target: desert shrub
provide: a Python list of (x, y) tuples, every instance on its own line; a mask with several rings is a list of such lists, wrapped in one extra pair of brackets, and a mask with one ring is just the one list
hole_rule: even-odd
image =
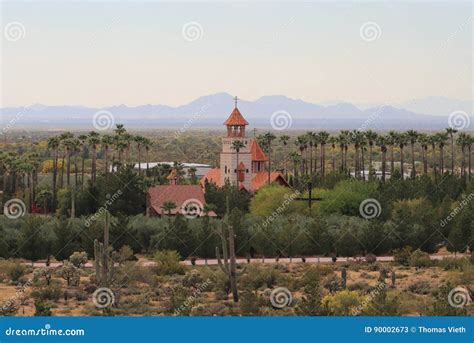
[(263, 304), (262, 305), (262, 300), (259, 296), (256, 291), (246, 290), (244, 290), (240, 295), (240, 304), (241, 314), (245, 316), (259, 315), (260, 309), (260, 308)]
[(25, 274), (27, 270), (26, 266), (23, 265), (19, 263), (15, 263), (11, 262), (13, 263), (7, 263), (6, 272), (6, 274), (12, 282), (18, 282)]
[(62, 291), (61, 293), (61, 288), (57, 285), (51, 285), (47, 287), (42, 287), (35, 290), (31, 292), (31, 296), (36, 300), (39, 301), (43, 301), (47, 300), (56, 301), (61, 297)]
[(351, 291), (357, 291), (355, 290), (361, 291), (365, 291), (369, 288), (369, 284), (368, 283), (363, 281), (361, 281), (357, 282), (348, 284), (347, 289)]
[(152, 269), (148, 267), (138, 265), (134, 262), (128, 261), (123, 263), (119, 269), (118, 278), (120, 283), (129, 283), (133, 285), (138, 282), (147, 284), (153, 287), (157, 285), (157, 278)]
[(399, 264), (405, 266), (409, 266), (410, 259), (412, 252), (412, 248), (408, 246), (401, 249), (397, 249), (393, 251), (394, 261)]
[(360, 305), (363, 300), (362, 296), (356, 291), (343, 290), (333, 294), (329, 294), (325, 296), (322, 300), (323, 307), (327, 310), (329, 315), (342, 316), (346, 316), (350, 315), (355, 308)]
[(0, 316), (13, 316), (17, 313), (19, 308), (19, 304), (15, 301), (11, 300), (8, 300), (7, 302), (0, 304), (3, 306), (0, 306)]
[(46, 268), (38, 268), (34, 270), (33, 277), (33, 282), (38, 283), (42, 280), (45, 281), (42, 283), (48, 286), (50, 285), (53, 274), (53, 269), (48, 267), (44, 267)]
[(418, 268), (423, 268), (428, 267), (432, 265), (432, 261), (430, 259), (429, 254), (418, 249), (418, 250), (414, 251), (410, 256), (409, 263), (410, 266)]
[(429, 294), (431, 290), (431, 286), (429, 282), (424, 280), (421, 280), (409, 285), (408, 288), (409, 291), (416, 294)]
[(332, 274), (325, 278), (323, 282), (323, 286), (332, 293), (338, 292), (338, 291), (343, 289), (343, 279), (334, 274)]
[(296, 312), (300, 315), (308, 316), (312, 316), (325, 315), (326, 312), (322, 305), (322, 301), (323, 291), (320, 285), (318, 279), (304, 286), (304, 294), (302, 298), (298, 303), (296, 308)]
[(61, 277), (66, 281), (68, 287), (78, 287), (80, 282), (80, 269), (75, 266), (70, 262), (69, 261), (65, 261), (62, 267), (59, 268), (57, 273)]
[(82, 290), (79, 290), (75, 292), (74, 295), (77, 301), (84, 301), (88, 299), (88, 293), (86, 291)]
[(368, 279), (375, 279), (375, 276), (372, 275), (366, 272), (362, 272), (360, 275), (361, 278)]
[(52, 316), (51, 306), (45, 302), (40, 300), (36, 300), (35, 303), (35, 316)]
[(83, 268), (87, 262), (87, 253), (85, 252), (75, 252), (69, 257), (69, 261), (77, 268)]
[(466, 315), (467, 312), (466, 307), (457, 307), (451, 306), (447, 300), (450, 293), (455, 287), (452, 283), (448, 282), (435, 290), (433, 294), (434, 301), (431, 307), (428, 312), (428, 315), (443, 316), (461, 316)]
[(190, 272), (186, 273), (183, 279), (182, 283), (184, 287), (198, 287), (202, 284), (204, 283), (204, 279), (201, 275), (199, 271), (196, 269), (192, 269)]
[(462, 270), (470, 263), (468, 259), (466, 258), (456, 258), (446, 257), (439, 261), (438, 260), (438, 265), (444, 269), (445, 270)]
[(165, 310), (168, 314), (172, 314), (182, 316), (189, 316), (193, 303), (194, 298), (190, 297), (191, 294), (188, 288), (186, 288), (180, 285), (171, 288), (171, 295), (165, 305)]
[(377, 259), (376, 256), (377, 255), (371, 254), (367, 254), (365, 257), (365, 261), (369, 263), (375, 263)]
[(180, 264), (180, 257), (179, 252), (167, 250), (156, 252), (154, 258), (156, 265), (154, 268), (155, 272), (159, 275), (185, 275), (185, 267)]
[(251, 289), (266, 288), (272, 288), (276, 284), (278, 279), (280, 278), (280, 274), (279, 270), (272, 267), (268, 267), (254, 266), (250, 265), (247, 269), (246, 273), (241, 277), (241, 281), (242, 285)]

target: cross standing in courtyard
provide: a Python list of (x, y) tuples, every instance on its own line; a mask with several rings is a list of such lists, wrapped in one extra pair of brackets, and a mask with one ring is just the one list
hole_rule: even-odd
[(312, 181), (308, 182), (308, 196), (307, 198), (303, 197), (299, 197), (295, 198), (295, 200), (302, 201), (307, 201), (308, 203), (308, 207), (311, 214), (312, 201), (322, 201), (323, 199), (324, 198), (317, 197), (313, 198), (312, 195)]

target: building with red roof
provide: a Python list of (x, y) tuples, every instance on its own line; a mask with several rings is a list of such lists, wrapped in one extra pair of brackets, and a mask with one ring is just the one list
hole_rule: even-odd
[[(226, 136), (222, 138), (222, 151), (220, 155), (220, 168), (216, 168), (210, 169), (206, 175), (201, 180), (201, 185), (204, 186), (206, 182), (213, 183), (217, 186), (221, 187), (228, 182), (235, 185), (240, 189), (244, 189), (250, 192), (254, 192), (263, 186), (269, 183), (277, 183), (284, 186), (289, 186), (281, 172), (274, 172), (268, 173), (267, 166), (268, 158), (256, 139), (249, 139), (245, 134), (246, 126), (249, 124), (237, 107), (237, 101), (236, 99), (235, 107), (228, 118), (224, 123), (227, 128), (227, 132)], [(236, 142), (240, 142), (237, 147)]]

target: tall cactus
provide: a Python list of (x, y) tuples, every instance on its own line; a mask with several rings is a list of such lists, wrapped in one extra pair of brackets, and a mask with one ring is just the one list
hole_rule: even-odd
[(231, 226), (228, 227), (228, 236), (227, 238), (224, 229), (222, 223), (221, 225), (219, 234), (222, 242), (223, 256), (222, 260), (220, 254), (219, 247), (216, 247), (216, 254), (219, 266), (222, 270), (227, 276), (229, 280), (231, 290), (233, 295), (233, 299), (236, 304), (239, 300), (237, 285), (237, 280), (236, 263), (235, 248), (233, 227)]
[(343, 267), (341, 270), (341, 276), (343, 283), (342, 285), (345, 290), (347, 283), (347, 272), (346, 268)]
[(391, 275), (392, 288), (395, 288), (396, 286), (396, 274), (394, 270), (393, 272), (392, 270)]
[(94, 242), (94, 255), (95, 259), (94, 263), (95, 267), (95, 272), (97, 283), (100, 287), (110, 287), (113, 281), (115, 274), (115, 267), (114, 263), (112, 259), (109, 255), (109, 241), (110, 219), (110, 215), (107, 210), (105, 213), (104, 238), (104, 242), (100, 243), (97, 239)]

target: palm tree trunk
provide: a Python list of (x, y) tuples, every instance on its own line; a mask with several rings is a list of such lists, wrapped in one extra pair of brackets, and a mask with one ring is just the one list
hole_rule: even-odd
[(404, 147), (402, 146), (400, 146), (400, 155), (401, 171), (401, 177), (403, 181), (404, 179)]
[(365, 169), (364, 152), (364, 148), (362, 148), (361, 151), (361, 163), (362, 177), (365, 182)]
[(423, 147), (422, 150), (423, 157), (422, 155), (423, 161), (423, 171), (424, 175), (427, 175), (428, 171), (427, 156), (427, 147)]
[(393, 175), (394, 169), (394, 147), (392, 144), (391, 149), (391, 170), (390, 168), (391, 175)]
[(440, 147), (440, 166), (441, 176), (443, 176), (444, 172), (444, 148), (442, 147)]
[(411, 153), (412, 169), (412, 179), (415, 179), (416, 177), (415, 159), (414, 152), (414, 144), (411, 144)]
[(96, 151), (97, 149), (95, 145), (93, 145), (92, 148), (92, 163), (91, 170), (92, 184), (95, 184), (96, 178), (96, 160), (97, 156)]
[(84, 182), (85, 168), (85, 163), (84, 152), (83, 152), (81, 160), (81, 182), (82, 186), (84, 186)]
[(382, 149), (382, 181), (385, 181), (386, 177), (386, 149)]
[(69, 147), (67, 150), (67, 179), (66, 177), (67, 182), (67, 186), (71, 185), (70, 184), (70, 180), (71, 162), (71, 153)]
[(469, 151), (468, 160), (468, 165), (469, 163), (468, 171), (469, 179), (471, 179), (471, 146), (468, 146), (468, 153)]
[(451, 174), (454, 175), (454, 156), (455, 152), (454, 145), (454, 138), (453, 134), (450, 135), (451, 145)]

